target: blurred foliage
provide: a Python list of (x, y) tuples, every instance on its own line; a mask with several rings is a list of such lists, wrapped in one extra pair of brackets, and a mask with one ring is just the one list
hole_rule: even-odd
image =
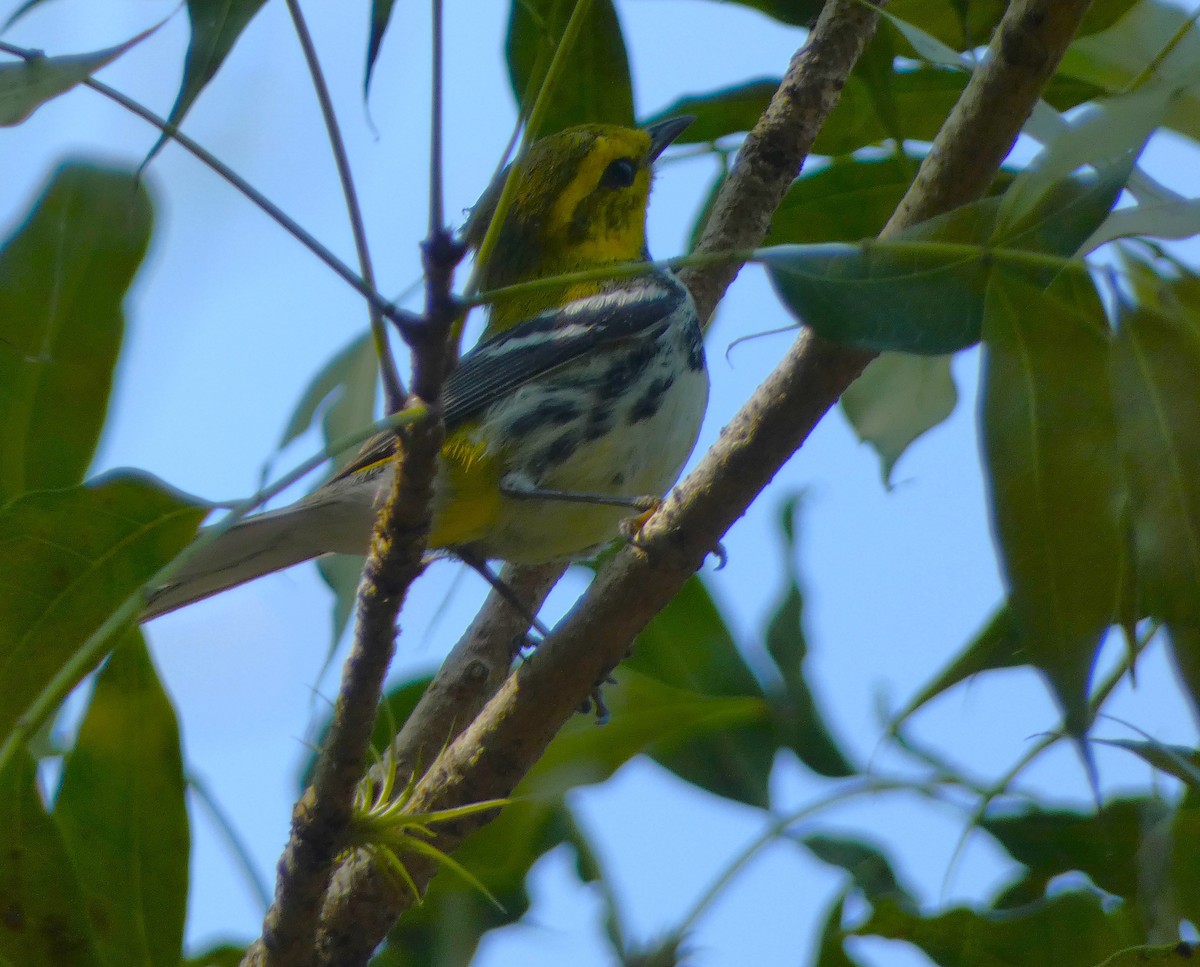
[[(1098, 647), (1114, 627), (1129, 634), (1128, 665), (1161, 630), (1179, 672), (1180, 688), (1200, 723), (1200, 275), (1150, 242), (1118, 242), (1116, 268), (1096, 274), (1084, 260), (1097, 246), (1125, 238), (1179, 239), (1200, 231), (1200, 204), (1159, 187), (1136, 166), (1146, 139), (1158, 129), (1200, 138), (1200, 30), (1164, 0), (1096, 0), (1027, 130), (1042, 152), (996, 179), (989, 197), (877, 242), (1007, 5), (1001, 0), (895, 0), (817, 140), (814, 159), (783, 198), (761, 253), (787, 312), (827, 338), (883, 352), (842, 402), (856, 433), (877, 451), (885, 484), (909, 446), (957, 407), (951, 354), (983, 342), (980, 432), (997, 552), (1009, 593), (955, 657), (906, 703), (890, 727), (891, 748), (914, 757), (933, 779), (883, 780), (840, 744), (812, 679), (798, 543), (798, 496), (782, 504), (776, 604), (757, 634), (741, 637), (698, 577), (645, 630), (605, 693), (613, 721), (602, 729), (583, 716), (567, 725), (500, 815), (455, 854), (501, 903), (501, 910), (455, 877), (441, 876), (376, 957), (376, 965), (467, 965), (487, 930), (516, 922), (529, 910), (528, 871), (550, 852), (565, 852), (580, 882), (594, 887), (615, 959), (625, 965), (685, 962), (691, 928), (728, 881), (724, 877), (660, 943), (639, 947), (622, 922), (617, 881), (573, 809), (572, 791), (606, 781), (635, 757), (646, 756), (679, 780), (776, 823), (756, 847), (784, 839), (839, 880), (810, 962), (822, 967), (856, 967), (854, 938), (869, 936), (913, 944), (941, 967), (1117, 967), (1194, 962), (1179, 925), (1200, 925), (1200, 750), (1139, 740), (1100, 740), (1139, 757), (1164, 778), (1154, 790), (1074, 809), (990, 789), (903, 741), (899, 726), (951, 689), (992, 670), (1030, 665), (1047, 680), (1063, 712), (1062, 730), (1084, 743), (1117, 678), (1091, 682)], [(205, 509), (140, 473), (86, 478), (106, 416), (124, 330), (123, 303), (151, 239), (152, 201), (133, 171), (72, 160), (59, 167), (0, 248), (0, 538), (6, 572), (0, 586), (0, 964), (9, 967), (236, 964), (243, 950), (226, 945), (181, 961), (189, 840), (176, 719), (138, 632), (129, 626), (134, 596), (192, 537)], [(1013, 860), (1014, 878), (970, 906), (931, 907), (902, 882), (886, 835), (870, 842), (822, 826), (814, 808), (801, 823), (772, 814), (771, 773), (779, 755), (792, 756), (846, 797), (894, 792), (938, 798)], [(634, 95), (618, 6), (594, 0), (542, 133), (589, 121), (632, 122)], [(286, 445), (311, 428), (337, 438), (371, 420), (378, 400), (370, 340), (356, 339), (317, 373), (281, 437)], [(684, 93), (647, 120), (688, 112), (698, 118), (680, 141), (719, 165), (705, 215), (739, 140), (767, 106), (777, 81), (759, 76), (703, 93)], [(190, 41), (170, 122), (178, 124), (232, 51), (262, 0), (188, 0)], [(0, 124), (17, 125), (143, 39), (101, 51), (0, 65)], [(514, 98), (527, 111), (574, 5), (568, 0), (513, 0), (504, 45)], [(116, 646), (97, 676), (54, 796), (40, 788), (32, 728)], [(379, 715), (374, 743), (381, 750), (421, 698), (425, 679), (397, 685)], [(345, 629), (359, 567), (334, 559), (322, 571), (337, 594), (333, 640)], [(802, 27), (821, 11), (819, 0), (746, 0), (759, 14)], [(363, 73), (368, 87), (394, 12), (392, 0), (373, 0)]]

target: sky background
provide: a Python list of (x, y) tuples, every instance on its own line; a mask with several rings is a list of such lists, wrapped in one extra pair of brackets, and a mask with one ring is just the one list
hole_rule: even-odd
[[(804, 491), (800, 562), (808, 593), (809, 676), (837, 737), (853, 755), (886, 773), (897, 761), (880, 743), (881, 709), (896, 710), (977, 631), (1004, 593), (989, 536), (975, 427), (976, 350), (954, 362), (961, 400), (952, 418), (910, 448), (884, 489), (875, 456), (834, 411), (728, 536), (729, 567), (704, 576), (752, 662), (763, 654), (762, 629), (784, 591), (778, 509), (787, 496)], [(149, 168), (158, 221), (151, 250), (128, 302), (128, 329), (109, 421), (94, 471), (132, 465), (209, 500), (237, 499), (257, 489), (265, 461), (285, 470), (320, 448), (313, 434), (275, 453), (290, 412), (316, 370), (367, 325), (361, 301), (322, 264), (190, 156), (170, 144)], [(179, 709), (189, 768), (219, 799), (268, 882), (286, 836), (298, 771), (337, 682), (322, 672), (329, 640), (330, 598), (311, 564), (272, 576), (158, 620), (147, 628), (155, 657)], [(428, 15), (423, 5), (399, 4), (380, 59), (368, 108), (360, 95), (369, 8), (359, 3), (305, 5), (348, 143), (383, 293), (397, 294), (418, 277), (417, 247), (427, 218)], [(353, 251), (339, 187), (307, 75), (283, 3), (267, 3), (186, 119), (185, 130), (264, 192), (349, 263)], [(641, 759), (601, 788), (579, 791), (572, 798), (618, 888), (629, 935), (646, 941), (666, 931), (768, 822), (766, 814), (703, 794)], [(681, 96), (780, 73), (805, 35), (741, 6), (688, 0), (624, 0), (618, 6), (630, 53), (638, 115), (647, 117)], [(761, 853), (702, 920), (691, 943), (697, 964), (803, 964), (840, 877), (783, 843)], [(510, 134), (515, 112), (501, 50), (508, 4), (447, 0), (446, 211), (455, 215), (476, 200)], [(165, 16), (165, 26), (99, 76), (164, 116), (173, 102), (188, 38), (186, 19), (173, 2), (54, 0), (24, 17), (4, 39), (60, 55), (115, 45)], [(930, 905), (984, 896), (1011, 875), (1012, 867), (985, 837), (976, 834), (947, 877), (964, 819), (956, 810), (899, 796), (840, 809), (805, 830), (862, 835), (886, 846), (910, 886)], [(137, 164), (157, 132), (90, 91), (80, 90), (46, 105), (26, 124), (0, 132), (0, 224), (8, 235), (58, 160), (68, 154)], [(1020, 670), (990, 674), (937, 699), (913, 722), (913, 733), (982, 779), (1001, 774), (1058, 716), (1034, 673)], [(536, 904), (524, 924), (487, 937), (478, 964), (607, 964), (593, 894), (574, 880), (565, 853), (541, 861), (531, 881)], [(729, 291), (707, 341), (714, 392), (697, 452), (701, 453), (790, 344), (793, 334), (768, 336), (726, 349), (735, 339), (790, 323), (758, 269), (750, 267)], [(486, 590), (477, 576), (440, 562), (421, 580), (404, 614), (394, 680), (430, 670), (469, 621)], [(262, 912), (205, 813), (193, 805), (193, 880), (189, 943), (257, 936)], [(694, 213), (716, 172), (711, 158), (662, 165), (650, 211), (650, 250), (660, 258), (683, 252)], [(1197, 744), (1160, 647), (1139, 664), (1137, 690), (1123, 685), (1111, 711), (1166, 743)], [(1091, 799), (1074, 753), (1062, 747), (1026, 772), (1025, 787), (1082, 807)], [(1150, 173), (1188, 196), (1199, 195), (1195, 146), (1160, 137), (1143, 162)], [(784, 815), (833, 787), (783, 754), (772, 777), (776, 809)], [(1128, 755), (1096, 747), (1105, 791), (1146, 787), (1151, 771)], [(862, 939), (853, 948), (865, 963), (901, 967), (929, 962), (902, 946)], [(574, 574), (558, 588), (543, 616), (554, 618), (573, 603), (586, 579)], [(1121, 724), (1106, 723), (1100, 733), (1131, 736)], [(1111, 668), (1119, 653), (1110, 643), (1100, 665)]]

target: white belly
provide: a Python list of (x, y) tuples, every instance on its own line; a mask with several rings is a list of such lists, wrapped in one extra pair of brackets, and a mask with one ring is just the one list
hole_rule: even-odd
[[(620, 393), (611, 409), (611, 429), (591, 439), (576, 425), (546, 426), (526, 441), (533, 452), (549, 452), (564, 435), (577, 434), (569, 456), (541, 470), (535, 463), (525, 475), (534, 486), (575, 493), (592, 493), (632, 497), (661, 496), (673, 485), (694, 447), (707, 404), (709, 385), (701, 354), (696, 367), (698, 331), (693, 318), (668, 329), (658, 340), (664, 348), (637, 381), (637, 390)], [(616, 537), (621, 520), (636, 516), (636, 511), (593, 504), (505, 497), (493, 532), (477, 549), (488, 557), (529, 564), (581, 556)], [(490, 419), (514, 419), (513, 411), (488, 415)], [(656, 395), (650, 390), (670, 377), (670, 385)], [(602, 357), (594, 363), (599, 368), (612, 365)], [(651, 414), (647, 415), (650, 399), (656, 403)]]

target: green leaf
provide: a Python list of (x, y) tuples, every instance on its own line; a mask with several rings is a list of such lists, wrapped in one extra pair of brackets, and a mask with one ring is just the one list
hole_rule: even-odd
[[(965, 88), (968, 76), (961, 71), (932, 66), (922, 66), (898, 71), (871, 86), (859, 73), (851, 75), (840, 99), (813, 145), (813, 152), (822, 155), (844, 155), (889, 139), (932, 142)], [(887, 113), (881, 113), (881, 104), (891, 104)]]
[(157, 29), (157, 25), (122, 44), (93, 53), (52, 57), (43, 56), (14, 63), (0, 64), (0, 126), (13, 126), (28, 118), (38, 107), (74, 87), (114, 60)]
[(755, 257), (765, 264), (775, 289), (791, 312), (824, 337), (868, 350), (940, 355), (967, 347), (979, 339), (988, 295), (1009, 286), (1047, 285), (1058, 275), (1087, 279), (1081, 267), (1035, 256), (1070, 256), (1106, 217), (1128, 174), (1129, 166), (1111, 166), (1100, 175), (1070, 178), (1038, 193), (1036, 204), (1019, 218), (1011, 217), (1003, 232), (996, 228), (1000, 200), (992, 198), (966, 205), (882, 241), (864, 242), (856, 246), (833, 244), (805, 246), (785, 245), (759, 250)]
[(883, 852), (876, 847), (860, 840), (822, 835), (797, 837), (797, 842), (804, 846), (823, 862), (839, 867), (850, 874), (854, 886), (872, 904), (887, 900), (916, 911), (918, 905), (909, 891), (900, 884), (889, 861)]
[(917, 356), (895, 353), (885, 353), (875, 359), (841, 397), (842, 408), (860, 441), (870, 444), (879, 456), (884, 485), (890, 488), (892, 472), (899, 458), (916, 439), (948, 418), (956, 406), (958, 395), (951, 372), (949, 356)]
[(23, 495), (0, 508), (0, 556), (5, 570), (0, 582), (0, 707), (0, 746), (7, 742), (14, 724), (44, 692), (74, 687), (93, 667), (77, 661), (78, 650), (109, 616), (191, 540), (206, 510), (168, 491), (150, 477), (125, 473), (107, 475), (85, 486)]
[(1025, 648), (1013, 613), (1007, 605), (1003, 605), (994, 613), (985, 626), (952, 662), (914, 697), (896, 719), (894, 728), (931, 700), (964, 680), (983, 671), (1021, 666), (1030, 663), (1032, 657)]
[(1200, 93), (1196, 86), (1195, 64), (1200, 63), (1200, 34), (1190, 16), (1177, 5), (1156, 0), (1142, 0), (1132, 4), (1125, 15), (1100, 32), (1078, 37), (1067, 50), (1059, 67), (1060, 75), (1076, 78), (1116, 94), (1142, 85), (1143, 73), (1152, 67), (1153, 83), (1178, 93), (1164, 118), (1165, 125), (1193, 138), (1200, 136)]
[(364, 97), (369, 91), (373, 72), (390, 19), (394, 5), (394, 0), (372, 0), (371, 13), (370, 31), (364, 76)]
[(355, 604), (365, 562), (364, 556), (332, 554), (319, 557), (316, 563), (319, 574), (334, 595), (331, 619), (331, 633), (327, 661), (331, 660), (344, 632), (354, 613)]
[(1033, 808), (1009, 815), (991, 815), (981, 819), (980, 826), (996, 839), (1013, 858), (1027, 868), (1018, 889), (1009, 888), (1005, 895), (1002, 906), (1009, 908), (1041, 899), (1049, 882), (1061, 874), (1072, 871), (1084, 872), (1101, 889), (1132, 902), (1138, 902), (1139, 894), (1152, 879), (1146, 875), (1148, 858), (1145, 839), (1147, 831), (1168, 816), (1171, 808), (1159, 797), (1118, 799), (1105, 804), (1098, 813), (1087, 814), (1066, 810)]
[(1167, 629), (1171, 656), (1184, 692), (1196, 722), (1200, 725), (1200, 628), (1192, 626), (1176, 624)]
[(1007, 911), (994, 915), (958, 907), (927, 918), (890, 900), (878, 903), (867, 923), (853, 932), (858, 935), (874, 935), (913, 943), (941, 967), (1090, 967), (1128, 943), (1131, 924), (1126, 923), (1120, 911), (1108, 915), (1099, 897), (1092, 893), (1070, 892), (1018, 911)]
[[(561, 82), (550, 94), (550, 106), (541, 129), (534, 133), (539, 137), (580, 124), (591, 123), (608, 123), (631, 126), (634, 118), (632, 90), (625, 44), (612, 0), (592, 0), (579, 36), (567, 56)], [(531, 109), (576, 0), (513, 0), (506, 43), (506, 53), (512, 87), (523, 114)]]
[(1178, 916), (1188, 919), (1194, 924), (1200, 919), (1200, 795), (1190, 790), (1176, 813), (1171, 826), (1171, 853), (1169, 879)]
[(1115, 182), (1123, 186), (1148, 137), (1158, 126), (1174, 95), (1174, 91), (1152, 85), (1094, 106), (1080, 117), (1069, 121), (1063, 131), (1048, 144), (1014, 182), (1005, 194), (998, 220), (998, 231), (1002, 235), (1034, 213), (1047, 195), (1083, 165), (1095, 165), (1103, 172), (1109, 168), (1116, 168)]
[(1046, 289), (1015, 278), (989, 293), (984, 330), (986, 343), (981, 410), (985, 466), (995, 533), (1009, 590), (1009, 601), (1030, 661), (1046, 675), (1064, 709), (1068, 730), (1081, 736), (1088, 723), (1087, 685), (1093, 659), (1105, 629), (1118, 618), (1123, 590), (1130, 585), (1123, 516), (1124, 483), (1108, 381), (1110, 339), (1103, 309), (1090, 278), (1066, 274)]
[(757, 258), (765, 265), (777, 294), (792, 314), (820, 335), (843, 344), (878, 352), (893, 350), (926, 355), (943, 355), (977, 343), (982, 323), (983, 298), (993, 266), (979, 256), (982, 250), (960, 245), (942, 245), (924, 241), (910, 243), (899, 237), (892, 241), (802, 246), (784, 245), (758, 251)]
[(834, 778), (856, 775), (858, 771), (840, 749), (823, 717), (804, 673), (803, 664), (808, 652), (808, 645), (803, 626), (803, 595), (796, 566), (795, 524), (799, 498), (795, 497), (786, 501), (782, 511), (783, 531), (786, 540), (784, 570), (788, 577), (783, 597), (768, 624), (765, 635), (768, 652), (775, 663), (783, 683), (783, 691), (769, 695), (771, 710), (781, 742), (793, 750), (804, 764), (818, 774)]
[(1200, 751), (1183, 746), (1169, 745), (1153, 741), (1144, 741), (1117, 739), (1092, 739), (1097, 742), (1132, 752), (1157, 769), (1178, 779), (1189, 786), (1196, 794), (1200, 794)]
[(972, 0), (968, 4), (955, 0), (896, 0), (887, 7), (892, 20), (900, 20), (907, 26), (916, 28), (957, 52), (969, 50), (988, 43), (1006, 8), (1005, 0)]
[(1142, 202), (1133, 207), (1114, 210), (1083, 246), (1084, 252), (1089, 252), (1110, 241), (1117, 239), (1135, 236), (1168, 239), (1184, 239), (1200, 233), (1200, 199), (1181, 199), (1148, 203)]
[(228, 944), (221, 944), (194, 956), (185, 958), (182, 962), (181, 967), (238, 967), (245, 955), (245, 947)]
[(806, 170), (790, 187), (781, 204), (772, 217), (770, 230), (764, 242), (767, 246), (843, 241), (847, 242), (876, 236), (890, 217), (909, 186), (920, 162), (920, 157), (910, 155), (903, 158), (840, 158), (814, 171)]
[(0, 829), (4, 829), (0, 866), (0, 961), (18, 967), (102, 967), (84, 911), (83, 897), (58, 828), (45, 809), (37, 788), (35, 763), (22, 749), (0, 767)]
[(23, 224), (0, 251), (0, 503), (27, 490), (59, 488), (79, 483), (92, 459), (103, 423), (124, 326), (122, 302), (148, 246), (153, 216), (144, 186), (129, 172), (72, 162), (59, 168)]
[[(656, 761), (685, 780), (715, 794), (764, 808), (769, 804), (768, 779), (777, 744), (776, 732), (768, 720), (763, 690), (738, 651), (730, 633), (713, 600), (699, 578), (691, 578), (669, 605), (653, 619), (636, 641), (632, 656), (618, 669), (618, 677), (632, 671), (694, 696), (748, 700), (763, 711), (757, 721), (751, 719), (737, 728), (701, 734), (689, 741), (678, 741), (652, 755)], [(621, 723), (614, 705), (614, 720), (607, 728), (612, 729)]]
[(1187, 291), (1164, 280), (1160, 284), (1166, 298), (1162, 310), (1144, 303), (1118, 302), (1118, 331), (1112, 354), (1112, 380), (1120, 447), (1128, 470), (1132, 502), (1133, 531), (1139, 593), (1149, 613), (1172, 624), (1200, 627), (1200, 325), (1179, 296)]
[(1192, 967), (1195, 962), (1196, 947), (1183, 941), (1177, 943), (1158, 946), (1144, 946), (1129, 948), (1119, 952), (1106, 960), (1097, 967), (1150, 967), (1155, 964), (1164, 967)]
[[(370, 425), (374, 418), (378, 368), (372, 339), (369, 332), (358, 337), (333, 356), (312, 379), (294, 408), (279, 444), (281, 450), (314, 426), (320, 416), (325, 445)], [(355, 455), (351, 452), (336, 455), (336, 467), (346, 463)]]
[(845, 933), (842, 927), (846, 897), (846, 893), (842, 893), (833, 903), (825, 919), (818, 950), (818, 954), (815, 967), (862, 967), (861, 963), (853, 958), (846, 952), (844, 944)]
[[(216, 74), (242, 32), (266, 0), (187, 0), (187, 8), (191, 29), (191, 33), (180, 90), (168, 118), (169, 131), (177, 128), (200, 93)], [(156, 155), (170, 136), (165, 131), (147, 155), (146, 163)]]
[(178, 728), (172, 703), (164, 691), (140, 633), (133, 629), (114, 651), (99, 675), (76, 742), (66, 759), (54, 813), (81, 884), (98, 949), (108, 964), (137, 964), (152, 967), (177, 967), (180, 961), (188, 888), (189, 831)]
[(675, 139), (674, 144), (702, 144), (714, 142), (724, 137), (748, 131), (755, 125), (779, 86), (780, 78), (763, 78), (701, 94), (684, 96), (640, 123), (644, 126), (683, 115), (691, 115), (696, 119)]

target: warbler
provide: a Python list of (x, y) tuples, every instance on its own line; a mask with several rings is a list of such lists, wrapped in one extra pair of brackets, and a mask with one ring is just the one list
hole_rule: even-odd
[[(616, 538), (622, 521), (647, 507), (673, 484), (694, 446), (707, 403), (709, 384), (697, 311), (686, 288), (668, 272), (656, 269), (639, 276), (574, 283), (499, 297), (490, 306), (485, 333), (447, 377), (442, 400), (446, 434), (435, 477), (430, 550), (467, 559), (535, 564), (584, 556)], [(537, 141), (516, 168), (515, 195), (491, 257), (480, 273), (483, 291), (649, 258), (644, 230), (654, 162), (692, 119), (679, 117), (639, 129), (597, 124), (572, 128)], [(327, 553), (366, 553), (376, 513), (390, 490), (397, 436), (387, 432), (374, 439), (331, 480), (294, 505), (247, 518), (198, 550), (174, 581), (152, 593), (142, 619), (148, 619), (260, 576)], [(496, 199), (484, 198), (471, 223), (487, 225)]]

